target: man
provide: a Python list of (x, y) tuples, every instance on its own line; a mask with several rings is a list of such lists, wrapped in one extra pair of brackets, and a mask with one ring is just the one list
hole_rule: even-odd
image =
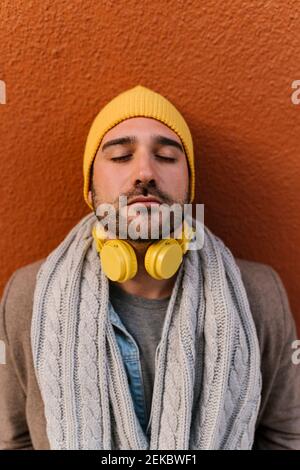
[[(292, 344), (296, 337), (296, 330), (285, 289), (277, 272), (268, 265), (234, 258), (223, 242), (205, 227), (204, 246), (199, 250), (190, 250), (189, 239), (181, 243), (174, 223), (169, 239), (163, 239), (161, 229), (159, 239), (128, 237), (126, 241), (118, 237), (121, 221), (135, 221), (128, 208), (145, 203), (147, 209), (176, 203), (181, 206), (193, 200), (195, 177), (192, 137), (184, 118), (167, 99), (143, 86), (137, 86), (119, 95), (104, 107), (93, 122), (86, 143), (84, 159), (84, 198), (93, 212), (82, 219), (48, 257), (15, 271), (6, 285), (1, 304), (0, 338), (6, 344), (6, 364), (0, 366), (0, 449), (300, 449), (300, 369), (292, 360)], [(117, 223), (115, 236), (98, 230), (103, 217), (98, 210), (103, 203), (109, 203), (116, 209)], [(118, 206), (120, 195), (128, 197), (127, 212)], [(147, 212), (142, 224), (150, 221)]]

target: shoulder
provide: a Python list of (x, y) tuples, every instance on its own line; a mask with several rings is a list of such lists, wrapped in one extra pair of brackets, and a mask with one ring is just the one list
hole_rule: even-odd
[(2, 333), (6, 335), (8, 341), (17, 334), (28, 332), (29, 325), (29, 321), (32, 315), (33, 298), (35, 287), (37, 274), (46, 257), (15, 270), (7, 282), (5, 286), (1, 301), (1, 327)]
[(265, 349), (269, 347), (270, 343), (279, 348), (284, 345), (288, 331), (291, 327), (294, 328), (294, 320), (290, 310), (290, 306), (288, 296), (282, 280), (278, 272), (270, 265), (258, 262), (237, 258), (235, 258), (236, 264), (238, 265), (248, 298), (250, 308), (255, 324), (261, 348)]

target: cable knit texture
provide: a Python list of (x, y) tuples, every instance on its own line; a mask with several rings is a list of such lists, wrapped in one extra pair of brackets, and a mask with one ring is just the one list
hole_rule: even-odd
[(92, 229), (97, 217), (92, 213), (82, 218), (61, 243), (47, 258), (38, 273), (34, 297), (31, 337), (34, 365), (45, 408), (48, 440), (52, 449), (167, 449), (251, 449), (261, 397), (260, 352), (254, 323), (239, 269), (230, 251), (219, 238), (204, 225), (204, 244), (201, 250), (188, 250), (179, 269), (167, 309), (156, 361), (151, 414), (151, 437), (146, 436), (136, 415), (120, 350), (108, 315), (109, 295), (109, 283), (102, 270), (92, 236)]

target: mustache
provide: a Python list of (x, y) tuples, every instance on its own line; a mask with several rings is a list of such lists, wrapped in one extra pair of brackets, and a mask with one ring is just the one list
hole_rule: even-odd
[(126, 196), (128, 200), (129, 199), (140, 196), (147, 197), (151, 197), (149, 196), (155, 197), (164, 203), (168, 203), (170, 204), (174, 202), (175, 201), (166, 194), (166, 193), (155, 187), (147, 185), (141, 185), (139, 188), (129, 192), (125, 194), (121, 194), (122, 196)]

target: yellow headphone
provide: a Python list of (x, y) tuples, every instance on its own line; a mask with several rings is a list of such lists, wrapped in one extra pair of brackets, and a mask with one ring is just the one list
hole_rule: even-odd
[[(135, 252), (129, 242), (119, 239), (107, 239), (106, 233), (103, 226), (99, 221), (93, 227), (92, 234), (95, 242), (96, 248), (101, 260), (101, 265), (104, 272), (111, 281), (124, 282), (133, 278), (137, 272), (137, 260)], [(145, 268), (151, 277), (159, 280), (171, 278), (177, 271), (188, 248), (189, 242), (193, 237), (194, 231), (184, 220), (179, 238), (175, 238), (161, 239), (153, 243), (148, 248), (144, 260)]]

